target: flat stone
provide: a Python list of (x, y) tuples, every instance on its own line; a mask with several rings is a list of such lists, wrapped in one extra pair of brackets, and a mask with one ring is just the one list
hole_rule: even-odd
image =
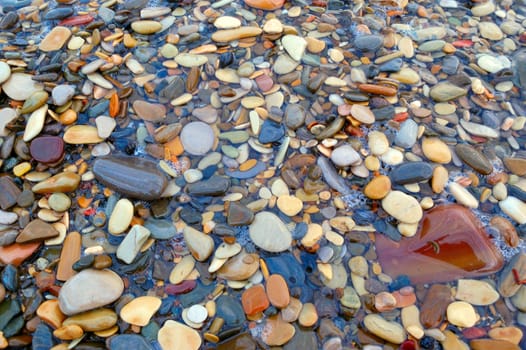
[(334, 149), (331, 155), (331, 159), (333, 163), (337, 166), (341, 167), (345, 167), (358, 164), (361, 160), (360, 154), (356, 151), (350, 145), (344, 144)]
[(280, 346), (286, 343), (294, 336), (295, 332), (295, 328), (291, 325), (281, 320), (278, 317), (274, 316), (268, 318), (263, 326), (262, 337), (263, 342), (269, 346)]
[(59, 233), (53, 226), (39, 219), (35, 219), (28, 224), (17, 237), (16, 242), (19, 243), (28, 243), (33, 242), (40, 241), (57, 236)]
[(509, 342), (505, 340), (485, 339), (475, 339), (470, 341), (470, 345), (471, 349), (476, 350), (488, 350), (492, 349), (507, 350), (520, 350), (521, 348), (520, 346)]
[(108, 232), (114, 235), (120, 234), (127, 230), (133, 218), (134, 211), (134, 207), (132, 202), (126, 198), (122, 198), (116, 203), (114, 208), (111, 214), (108, 225)]
[(432, 161), (438, 163), (442, 164), (446, 164), (450, 162), (452, 158), (451, 152), (449, 148), (443, 141), (438, 138), (434, 137), (425, 137), (422, 142), (422, 150), (425, 156)]
[(33, 76), (25, 73), (12, 73), (8, 80), (3, 83), (2, 88), (3, 92), (10, 98), (14, 100), (20, 101), (24, 101), (27, 99), (35, 92), (43, 90), (43, 85), (37, 82), (32, 79)]
[(422, 210), (419, 203), (415, 198), (408, 195), (400, 191), (391, 191), (382, 201), (382, 206), (387, 213), (395, 218), (400, 221), (406, 223), (417, 223), (422, 217)]
[(116, 252), (116, 256), (121, 260), (127, 264), (131, 264), (135, 259), (137, 255), (150, 236), (150, 231), (146, 228), (140, 225), (134, 225), (131, 229), (126, 235), (124, 239), (120, 244)]
[(499, 202), (499, 206), (502, 211), (508, 215), (514, 220), (520, 224), (526, 223), (526, 203), (517, 198), (512, 196), (508, 196), (507, 198)]
[(55, 26), (46, 36), (40, 43), (39, 48), (41, 51), (48, 52), (60, 50), (68, 40), (71, 36), (71, 32), (69, 28), (62, 26)]
[(11, 264), (15, 266), (18, 266), (33, 254), (40, 246), (41, 242), (34, 242), (32, 243), (26, 243), (22, 244), (16, 243), (11, 244), (8, 246), (0, 246), (0, 262), (6, 265)]
[(76, 232), (70, 232), (65, 238), (63, 244), (61, 252), (57, 270), (56, 275), (57, 280), (62, 281), (66, 281), (70, 278), (77, 272), (73, 270), (73, 264), (79, 260), (81, 256), (81, 250), (82, 246), (81, 237), (80, 233)]
[(445, 102), (453, 100), (466, 95), (467, 93), (467, 89), (462, 88), (448, 82), (442, 82), (433, 86), (430, 91), (430, 96), (434, 101), (441, 102)]
[(370, 109), (368, 106), (358, 105), (360, 104), (355, 104), (351, 106), (350, 112), (353, 118), (357, 120), (361, 123), (369, 125), (375, 122), (375, 118), (374, 114)]
[(208, 124), (201, 122), (191, 122), (183, 127), (181, 134), (181, 141), (186, 152), (193, 155), (203, 155), (210, 151), (214, 145), (215, 137), (214, 133), (212, 129)]
[(75, 93), (75, 87), (76, 86), (63, 84), (64, 85), (59, 85), (53, 88), (52, 93), (52, 100), (54, 105), (60, 106), (64, 105), (69, 101), (71, 100)]
[(489, 330), (488, 334), (490, 338), (498, 340), (504, 340), (517, 345), (519, 344), (523, 337), (523, 333), (521, 329), (515, 326), (509, 326), (507, 327), (496, 327)]
[(60, 291), (59, 298), (60, 308), (65, 315), (73, 315), (81, 312), (95, 309), (111, 303), (121, 296), (124, 289), (124, 284), (121, 278), (117, 274), (110, 270), (100, 270), (86, 269), (71, 277), (62, 287)]
[(247, 315), (254, 315), (267, 309), (270, 305), (268, 298), (266, 294), (265, 289), (260, 283), (251, 287), (245, 290), (242, 295), (241, 298), (243, 309)]
[(296, 35), (287, 34), (281, 38), (281, 42), (285, 50), (290, 56), (294, 61), (300, 61), (307, 47), (307, 43), (305, 39)]
[(26, 127), (24, 131), (23, 140), (26, 142), (28, 142), (35, 138), (38, 134), (39, 135), (43, 128), (45, 123), (45, 119), (47, 115), (48, 107), (47, 105), (44, 105), (32, 112), (27, 122)]
[(485, 1), (487, 2), (478, 3), (470, 9), (473, 16), (481, 17), (489, 15), (493, 13), (496, 9), (495, 3), (492, 1)]
[(114, 130), (116, 126), (116, 122), (114, 118), (109, 117), (105, 116), (100, 116), (95, 119), (96, 124), (98, 137), (102, 138), (100, 139), (105, 139), (109, 137)]
[(143, 327), (147, 325), (150, 321), (150, 320), (157, 311), (161, 305), (161, 299), (157, 297), (151, 296), (139, 296), (123, 306), (119, 313), (122, 320), (130, 324)]
[[(202, 341), (201, 337), (197, 331), (181, 323), (171, 320), (167, 320), (158, 332), (158, 340), (163, 350), (197, 350), (200, 348)], [(181, 342), (181, 338), (186, 341)]]
[(488, 305), (492, 304), (498, 300), (500, 296), (496, 290), (488, 283), (484, 281), (469, 279), (459, 279), (455, 299), (467, 302), (473, 305)]
[(217, 276), (229, 280), (236, 281), (240, 281), (245, 280), (252, 276), (259, 268), (259, 256), (256, 254), (249, 254), (243, 249), (239, 254), (229, 259), (217, 272)]
[(478, 28), (481, 36), (484, 38), (495, 41), (503, 39), (504, 35), (498, 25), (492, 22), (479, 22), (478, 24)]
[(287, 195), (283, 195), (279, 197), (278, 196), (277, 205), (281, 212), (282, 212), (286, 215), (291, 217), (296, 215), (300, 213), (303, 208), (303, 202), (298, 198), (294, 196)]
[(511, 68), (511, 61), (505, 56), (482, 55), (477, 58), (477, 63), (481, 68), (490, 73), (494, 74), (502, 70)]
[(285, 0), (246, 0), (245, 4), (251, 7), (264, 10), (271, 11), (281, 8), (285, 2)]
[(105, 330), (110, 328), (114, 326), (117, 322), (118, 317), (116, 313), (110, 309), (101, 308), (81, 313), (75, 315), (67, 318), (62, 324), (63, 326), (76, 325), (80, 326), (84, 331), (89, 332), (95, 332)]
[(471, 327), (475, 325), (478, 321), (479, 317), (476, 313), (472, 305), (466, 302), (462, 301), (456, 301), (448, 305), (447, 312), (447, 318), (449, 322), (457, 326), (462, 327)]
[(132, 348), (138, 350), (152, 350), (153, 348), (149, 341), (144, 337), (140, 335), (134, 334), (120, 334), (112, 336), (108, 340), (108, 347), (114, 350), (126, 350)]
[(159, 22), (151, 20), (140, 20), (131, 23), (131, 28), (137, 33), (146, 35), (153, 34), (159, 32), (162, 28), (162, 24)]
[(354, 46), (358, 49), (367, 52), (374, 52), (381, 48), (383, 46), (384, 42), (384, 37), (380, 35), (361, 35), (356, 37), (354, 41)]
[(2, 61), (0, 64), (0, 84), (1, 84), (8, 80), (11, 74), (11, 69), (9, 65), (5, 62)]
[(278, 56), (274, 63), (273, 68), (273, 69), (276, 74), (283, 75), (290, 73), (295, 70), (299, 63), (288, 55), (289, 54), (283, 54)]
[(0, 197), (0, 207), (2, 210), (6, 210), (10, 208), (17, 203), (18, 198), (21, 193), (21, 191), (11, 178), (7, 176), (2, 176), (0, 179), (0, 193), (3, 193)]
[[(99, 135), (98, 130), (95, 126), (87, 125), (73, 125), (68, 128), (64, 134), (63, 139), (65, 143), (77, 145), (82, 144), (96, 144), (104, 141)], [(38, 110), (34, 112), (35, 114)]]
[(254, 220), (249, 228), (249, 235), (254, 244), (260, 248), (270, 252), (281, 252), (287, 250), (290, 246), (292, 242), (292, 237), (290, 231), (281, 220), (274, 214), (270, 212), (261, 212), (256, 214)]
[(457, 144), (455, 147), (455, 152), (463, 162), (472, 168), (479, 173), (485, 175), (489, 175), (493, 171), (493, 167), (490, 162), (484, 154), (472, 146), (467, 144)]
[(514, 174), (518, 176), (522, 176), (526, 175), (526, 158), (522, 158), (504, 157), (503, 161), (506, 167), (507, 168)]
[(213, 176), (207, 180), (198, 181), (198, 182), (188, 185), (187, 189), (189, 194), (197, 196), (221, 196), (225, 194), (229, 189), (232, 181), (228, 178), (220, 176)]
[(490, 138), (498, 138), (499, 136), (499, 131), (484, 125), (466, 121), (463, 119), (460, 120), (460, 125), (469, 133), (473, 135)]
[(187, 225), (183, 230), (183, 234), (187, 247), (190, 251), (195, 259), (199, 261), (205, 261), (212, 253), (214, 249), (214, 241), (210, 236), (203, 233)]
[(30, 153), (33, 158), (37, 161), (43, 163), (55, 163), (62, 159), (64, 152), (64, 142), (62, 138), (57, 136), (42, 136), (33, 139), (30, 146)]
[(166, 109), (164, 105), (160, 104), (150, 103), (145, 101), (139, 100), (133, 101), (133, 108), (138, 117), (146, 121), (155, 122), (159, 122), (163, 121), (166, 117)]
[(395, 344), (400, 344), (406, 339), (406, 335), (405, 331), (401, 325), (395, 322), (388, 321), (381, 316), (377, 314), (370, 314), (365, 317), (363, 321), (365, 326), (368, 331), (381, 338)]
[(478, 200), (464, 187), (456, 182), (452, 182), (448, 184), (448, 189), (457, 202), (469, 208), (477, 208), (479, 204)]
[(229, 29), (219, 30), (213, 33), (211, 37), (213, 41), (224, 43), (245, 38), (254, 37), (259, 35), (262, 33), (262, 29), (257, 27), (249, 26), (243, 26), (238, 28), (233, 29)]
[(0, 109), (0, 137), (4, 137), (8, 135), (10, 132), (6, 127), (7, 125), (18, 118), (18, 114), (15, 109), (9, 108), (4, 108)]
[(146, 200), (158, 199), (163, 192), (167, 184), (166, 176), (157, 168), (157, 163), (143, 158), (123, 156), (106, 156), (108, 157), (99, 158), (94, 161), (92, 170), (97, 180), (106, 186), (128, 197)]
[(278, 308), (285, 308), (289, 304), (290, 300), (290, 296), (288, 288), (286, 282), (282, 276), (278, 274), (272, 274), (267, 278), (266, 285), (266, 293), (271, 304)]
[(60, 310), (58, 300), (54, 299), (55, 300), (47, 300), (40, 304), (36, 312), (37, 316), (45, 322), (55, 328), (61, 327), (63, 322), (67, 317)]
[(468, 209), (458, 205), (440, 205), (426, 212), (423, 217), (419, 230), (415, 236), (398, 242), (393, 241), (383, 235), (376, 235), (376, 249), (383, 271), (390, 276), (408, 275), (413, 283), (423, 283), (449, 281), (461, 278), (468, 278), (484, 276), (497, 271), (503, 266), (503, 258), (489, 239), (479, 220)]
[(80, 182), (80, 177), (78, 174), (71, 172), (63, 172), (57, 174), (38, 183), (32, 187), (32, 192), (41, 194), (48, 193), (54, 193), (58, 192), (63, 193), (71, 192), (77, 189)]
[(241, 26), (241, 22), (237, 17), (229, 16), (220, 16), (213, 23), (216, 28), (221, 29), (232, 29), (237, 28)]

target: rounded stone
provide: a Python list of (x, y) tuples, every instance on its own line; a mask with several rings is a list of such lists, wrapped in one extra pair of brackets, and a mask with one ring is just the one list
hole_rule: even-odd
[(59, 303), (61, 311), (67, 315), (73, 315), (81, 312), (95, 309), (104, 306), (113, 302), (121, 296), (124, 289), (124, 284), (122, 279), (114, 272), (110, 270), (100, 270), (86, 269), (71, 277), (62, 287), (59, 294)]
[(462, 301), (452, 302), (452, 303), (448, 305), (446, 313), (448, 321), (452, 324), (461, 327), (473, 327), (478, 321), (480, 319), (472, 305), (466, 302)]
[(381, 176), (374, 177), (365, 187), (363, 192), (365, 196), (371, 199), (376, 200), (382, 199), (388, 194), (391, 189), (391, 181), (389, 177), (384, 175), (379, 175)]
[(292, 236), (289, 230), (278, 216), (270, 212), (265, 212), (265, 211), (256, 214), (252, 223), (249, 228), (249, 235), (254, 244), (264, 250), (277, 253), (288, 249), (292, 242)]
[(214, 144), (215, 138), (214, 132), (212, 128), (207, 124), (203, 122), (191, 122), (183, 127), (181, 134), (181, 141), (186, 152), (192, 155), (204, 155), (211, 150)]
[(282, 212), (286, 215), (291, 217), (296, 215), (300, 213), (303, 207), (303, 202), (298, 198), (294, 196), (288, 195), (283, 195), (279, 197), (277, 201), (277, 205), (281, 212)]
[(157, 297), (149, 296), (141, 296), (134, 299), (127, 304), (121, 309), (120, 314), (121, 319), (130, 324), (138, 326), (146, 326), (150, 321), (150, 320), (157, 311), (161, 305), (161, 299)]
[(158, 340), (163, 350), (198, 350), (200, 347), (202, 342), (201, 337), (197, 331), (179, 322), (171, 320), (167, 320), (158, 332)]
[(422, 209), (419, 203), (415, 198), (404, 193), (400, 191), (391, 191), (382, 201), (382, 206), (386, 212), (392, 216), (396, 219), (404, 223), (417, 223), (421, 219), (423, 214)]
[(343, 145), (333, 150), (331, 154), (331, 159), (335, 165), (340, 167), (344, 167), (358, 164), (361, 160), (359, 153), (353, 149), (350, 145)]
[(434, 162), (442, 164), (446, 164), (450, 162), (452, 158), (451, 152), (448, 146), (443, 141), (438, 138), (434, 137), (423, 138), (422, 145), (422, 150), (425, 156), (430, 160)]
[(30, 153), (33, 158), (37, 161), (43, 163), (55, 163), (62, 159), (64, 152), (64, 142), (61, 137), (55, 136), (42, 136), (33, 139), (30, 146)]
[(69, 196), (63, 193), (53, 193), (48, 199), (48, 203), (51, 209), (58, 212), (63, 212), (69, 209), (71, 205), (71, 200)]

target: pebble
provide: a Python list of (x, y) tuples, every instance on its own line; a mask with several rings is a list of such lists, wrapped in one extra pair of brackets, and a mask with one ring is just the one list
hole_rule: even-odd
[(39, 50), (46, 52), (56, 51), (62, 48), (69, 39), (71, 35), (71, 32), (69, 28), (62, 26), (55, 26), (44, 38), (39, 45)]
[(193, 155), (204, 155), (213, 148), (215, 138), (214, 133), (212, 129), (208, 124), (201, 122), (191, 122), (183, 127), (181, 134), (181, 141), (186, 152)]
[(93, 172), (98, 181), (112, 189), (131, 198), (136, 198), (146, 200), (158, 199), (168, 183), (165, 176), (158, 168), (155, 162), (143, 158), (133, 157), (111, 156), (96, 159), (93, 164)]
[(503, 39), (504, 35), (499, 27), (499, 26), (492, 22), (479, 22), (478, 24), (478, 28), (481, 36), (484, 38), (491, 40), (499, 40)]
[(290, 296), (288, 288), (286, 282), (282, 276), (278, 274), (272, 274), (267, 278), (266, 283), (266, 293), (271, 304), (276, 307), (281, 309), (287, 307), (290, 301)]
[(210, 236), (203, 233), (187, 225), (183, 230), (183, 234), (187, 247), (190, 251), (194, 258), (199, 261), (205, 261), (212, 253), (214, 249), (214, 241)]
[(131, 264), (135, 259), (141, 249), (148, 239), (150, 235), (150, 231), (146, 228), (140, 225), (134, 225), (127, 234), (117, 249), (116, 254), (118, 258), (127, 264)]
[(472, 168), (479, 173), (485, 175), (489, 175), (493, 170), (493, 166), (484, 154), (472, 146), (467, 144), (457, 144), (455, 147), (455, 151), (461, 160)]
[(384, 175), (379, 175), (381, 176), (374, 177), (366, 186), (363, 191), (364, 195), (369, 198), (375, 200), (379, 200), (384, 198), (391, 190), (391, 182), (390, 178)]
[(153, 34), (159, 32), (162, 28), (162, 24), (159, 22), (151, 20), (140, 20), (131, 23), (131, 28), (137, 33), (146, 35)]
[(429, 180), (433, 175), (433, 167), (429, 163), (423, 162), (408, 162), (400, 165), (393, 169), (390, 174), (390, 179), (394, 182), (392, 183), (403, 185), (407, 184), (416, 183)]
[(262, 334), (262, 339), (265, 344), (269, 346), (280, 346), (288, 342), (293, 337), (295, 333), (295, 329), (292, 325), (281, 320), (278, 317), (274, 316), (268, 318), (265, 323), (263, 327)]
[(249, 231), (250, 237), (254, 244), (260, 248), (269, 252), (275, 252), (273, 253), (281, 252), (288, 249), (292, 242), (292, 236), (289, 230), (278, 216), (270, 212), (263, 211), (256, 214), (252, 223), (249, 227)]
[(133, 218), (134, 210), (133, 204), (130, 200), (123, 198), (118, 201), (115, 205), (110, 217), (108, 225), (108, 232), (114, 235), (120, 234), (127, 230)]
[(472, 305), (489, 305), (494, 303), (498, 300), (500, 296), (496, 290), (487, 282), (478, 280), (468, 279), (460, 279), (458, 282), (455, 297), (458, 300), (464, 301)]
[(342, 145), (332, 151), (331, 156), (331, 161), (336, 165), (340, 167), (345, 167), (353, 165), (356, 165), (361, 162), (361, 158), (359, 154), (349, 145)]
[(526, 203), (512, 196), (508, 196), (507, 198), (499, 202), (499, 206), (502, 211), (509, 216), (514, 220), (520, 224), (526, 223)]
[(281, 212), (282, 212), (286, 215), (291, 217), (296, 215), (300, 213), (303, 208), (303, 202), (298, 198), (294, 196), (287, 195), (283, 195), (277, 198), (277, 205)]
[(447, 82), (442, 82), (433, 86), (429, 92), (430, 96), (434, 101), (439, 102), (445, 102), (449, 101), (454, 100), (467, 94), (467, 90)]
[(434, 137), (428, 137), (423, 139), (422, 144), (422, 150), (425, 156), (430, 160), (437, 163), (444, 164), (451, 162), (452, 156), (451, 152), (449, 148), (443, 141), (438, 138)]
[(370, 314), (365, 316), (363, 321), (365, 326), (368, 331), (381, 338), (395, 344), (401, 344), (406, 338), (406, 334), (402, 326), (395, 322), (389, 321), (385, 319), (381, 316), (377, 314)]
[[(167, 320), (158, 332), (158, 341), (163, 350), (198, 350), (200, 347), (202, 342), (201, 337), (197, 331), (183, 324), (173, 320)], [(180, 339), (184, 339), (185, 341), (181, 343)]]
[(448, 186), (449, 191), (453, 196), (457, 202), (469, 208), (478, 208), (479, 204), (478, 200), (464, 187), (459, 184), (455, 182), (451, 182)]
[(140, 296), (135, 298), (121, 308), (119, 315), (122, 320), (130, 324), (143, 327), (147, 325), (150, 321), (153, 316), (157, 311), (161, 305), (161, 299), (157, 297), (151, 296)]
[(113, 310), (105, 308), (99, 308), (94, 310), (81, 313), (67, 318), (62, 324), (63, 326), (76, 325), (80, 326), (85, 332), (95, 332), (109, 329), (109, 328), (114, 326), (117, 322), (118, 316)]
[(472, 305), (466, 302), (462, 301), (456, 301), (448, 305), (447, 310), (447, 318), (449, 322), (457, 326), (462, 327), (471, 327), (475, 325), (478, 321), (479, 317), (476, 312)]
[(404, 223), (418, 223), (422, 217), (423, 213), (419, 203), (415, 198), (408, 195), (400, 191), (391, 191), (382, 201), (382, 206), (385, 211), (396, 219)]
[(111, 303), (118, 299), (121, 295), (124, 289), (124, 284), (121, 278), (114, 272), (110, 270), (100, 270), (86, 269), (75, 275), (66, 281), (60, 290), (59, 297), (59, 303), (61, 311), (67, 315), (73, 315), (81, 312), (95, 309)]
[(17, 243), (27, 243), (31, 242), (40, 241), (57, 236), (59, 233), (53, 226), (39, 219), (35, 219), (29, 223), (24, 228), (17, 237), (16, 240)]

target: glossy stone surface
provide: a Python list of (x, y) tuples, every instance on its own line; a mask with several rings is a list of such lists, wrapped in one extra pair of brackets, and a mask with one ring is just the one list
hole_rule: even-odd
[(64, 142), (62, 138), (55, 136), (41, 136), (43, 137), (38, 137), (32, 140), (30, 147), (30, 154), (36, 161), (44, 163), (54, 163), (60, 160), (64, 153)]
[(418, 233), (413, 237), (403, 239), (399, 242), (395, 242), (383, 235), (377, 235), (376, 247), (380, 263), (385, 272), (394, 277), (407, 274), (413, 283), (424, 283), (449, 281), (467, 277), (480, 277), (500, 270), (503, 264), (503, 258), (489, 239), (480, 222), (468, 209), (458, 205), (441, 205), (431, 210), (424, 215)]

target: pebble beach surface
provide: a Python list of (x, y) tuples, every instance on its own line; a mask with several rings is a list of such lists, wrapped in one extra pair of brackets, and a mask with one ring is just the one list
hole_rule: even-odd
[(526, 0), (265, 0), (175, 1), (155, 0), (1, 0), (0, 5), (0, 349), (63, 350), (67, 349), (222, 350), (284, 349), (517, 350), (526, 348), (526, 243)]

